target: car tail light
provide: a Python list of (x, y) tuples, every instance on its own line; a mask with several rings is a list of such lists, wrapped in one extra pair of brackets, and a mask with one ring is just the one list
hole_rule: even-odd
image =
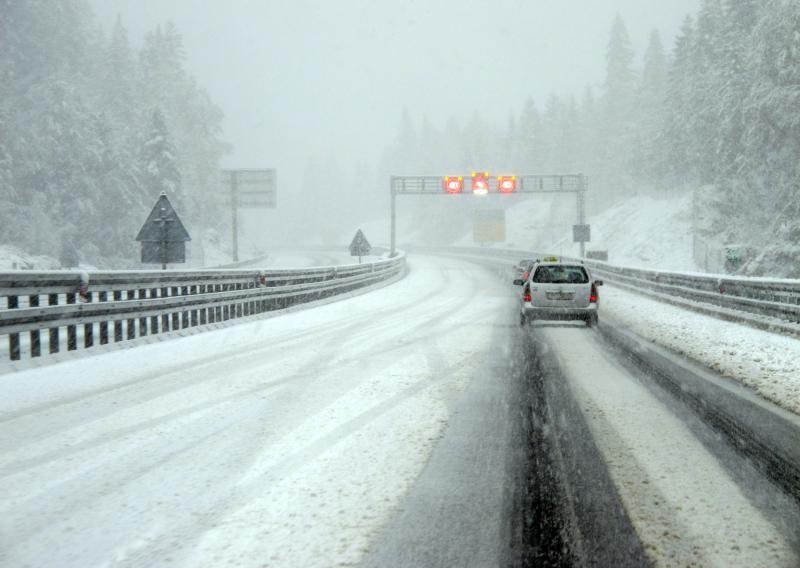
[(598, 299), (598, 294), (596, 286), (593, 282), (591, 288), (589, 301), (591, 302), (589, 303), (597, 303)]
[(531, 302), (532, 300), (531, 294), (530, 291), (525, 291), (524, 295), (523, 296), (523, 301), (526, 302)]

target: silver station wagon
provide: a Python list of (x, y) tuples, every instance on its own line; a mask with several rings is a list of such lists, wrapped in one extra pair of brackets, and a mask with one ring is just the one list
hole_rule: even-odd
[(534, 264), (527, 279), (515, 279), (514, 283), (523, 287), (521, 298), (520, 325), (526, 325), (536, 320), (575, 320), (584, 321), (588, 327), (597, 324), (599, 297), (597, 289), (603, 282), (593, 278), (588, 268), (578, 262), (560, 262), (555, 259), (547, 259)]

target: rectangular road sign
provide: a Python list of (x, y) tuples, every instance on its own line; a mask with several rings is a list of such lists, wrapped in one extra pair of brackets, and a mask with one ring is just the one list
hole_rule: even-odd
[(505, 242), (506, 238), (505, 211), (501, 209), (485, 209), (475, 211), (473, 215), (473, 240), (477, 243), (492, 243)]
[(591, 236), (590, 225), (586, 224), (581, 225), (573, 225), (573, 242), (591, 242)]
[(222, 182), (226, 190), (226, 204), (230, 205), (234, 199), (239, 208), (277, 208), (277, 173), (275, 169), (229, 169), (222, 171)]

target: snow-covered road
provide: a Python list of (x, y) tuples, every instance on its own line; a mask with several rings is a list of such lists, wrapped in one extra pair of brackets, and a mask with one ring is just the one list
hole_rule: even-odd
[(490, 274), (455, 260), (415, 259), (405, 281), (361, 297), (223, 330), (7, 375), (0, 382), (0, 566), (223, 565), (323, 566), (356, 561), (418, 475), (449, 417), (448, 407), (472, 377), (491, 346), (488, 335), (504, 317), (507, 293)]
[[(363, 564), (370, 566), (522, 565), (551, 554), (581, 555), (595, 537), (615, 565), (638, 565), (637, 549), (658, 565), (796, 566), (798, 541), (791, 534), (798, 508), (686, 410), (648, 387), (648, 376), (615, 358), (596, 331), (572, 324), (538, 324), (531, 330), (516, 326), (516, 290), (493, 261), (411, 256), (409, 276), (396, 284), (350, 299), (222, 329), (0, 376), (0, 566), (327, 566)], [(585, 524), (594, 513), (596, 535), (585, 532), (560, 548), (570, 523)], [(614, 296), (615, 310), (626, 303), (624, 295)]]
[(796, 525), (787, 525), (787, 519), (775, 511), (795, 511), (795, 504), (763, 480), (751, 465), (724, 446), (708, 447), (704, 441), (719, 438), (690, 413), (668, 403), (666, 397), (655, 396), (647, 386), (647, 377), (639, 369), (624, 366), (610, 353), (598, 333), (586, 333), (585, 329), (556, 324), (544, 324), (533, 332), (558, 359), (558, 366), (582, 411), (596, 445), (602, 454), (621, 499), (648, 555), (661, 566), (711, 566), (786, 567), (797, 566), (799, 560), (792, 548), (798, 544), (791, 534)]

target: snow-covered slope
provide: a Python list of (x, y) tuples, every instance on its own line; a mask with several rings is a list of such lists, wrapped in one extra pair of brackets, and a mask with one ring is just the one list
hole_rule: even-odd
[(11, 245), (0, 245), (0, 270), (27, 269), (47, 270), (60, 268), (60, 264), (58, 260), (49, 256), (38, 256), (28, 254), (16, 247)]
[[(591, 242), (587, 244), (587, 250), (608, 250), (610, 263), (634, 266), (693, 271), (698, 270), (692, 256), (691, 193), (670, 198), (662, 199), (646, 196), (637, 196), (611, 207), (596, 215), (589, 216), (588, 222), (591, 226)], [(506, 242), (495, 246), (528, 249), (562, 255), (578, 255), (578, 245), (572, 242), (572, 226), (576, 219), (575, 204), (573, 199), (535, 198), (519, 202), (506, 210)], [(463, 246), (475, 245), (470, 233), (457, 243)]]
[[(586, 245), (588, 250), (607, 250), (609, 255), (609, 261), (619, 264), (677, 270), (696, 270), (692, 257), (691, 212), (691, 195), (670, 199), (657, 199), (646, 196), (635, 197), (588, 218), (592, 233), (592, 241)], [(518, 246), (557, 253), (577, 255), (579, 251), (578, 245), (572, 242), (571, 225), (574, 214), (561, 203), (554, 201), (549, 208), (543, 208), (534, 201), (526, 201), (507, 212), (508, 237)], [(553, 223), (550, 219), (558, 219), (560, 224)]]

